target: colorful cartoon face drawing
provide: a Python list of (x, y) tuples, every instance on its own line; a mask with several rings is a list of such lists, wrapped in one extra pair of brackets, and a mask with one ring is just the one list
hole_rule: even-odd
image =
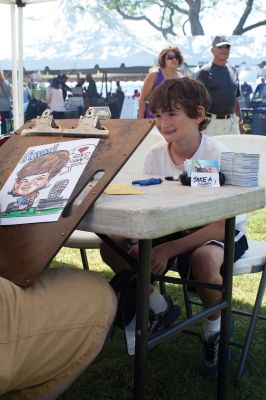
[(39, 190), (43, 189), (51, 179), (59, 173), (69, 160), (69, 152), (65, 150), (61, 150), (50, 153), (45, 154), (25, 164), (17, 174), (17, 178), (15, 182), (11, 192), (10, 192), (14, 197), (19, 196), (31, 197), (34, 192), (38, 194)]
[(13, 225), (29, 223), (49, 222), (58, 220), (86, 166), (100, 139), (93, 138), (87, 139), (63, 141), (59, 143), (46, 144), (38, 146), (28, 147), (11, 173), (1, 190), (0, 219), (0, 225)]
[(43, 188), (47, 183), (49, 179), (49, 173), (47, 172), (45, 173), (39, 174), (23, 177), (20, 181), (15, 183), (13, 189), (13, 193), (20, 196), (27, 196)]

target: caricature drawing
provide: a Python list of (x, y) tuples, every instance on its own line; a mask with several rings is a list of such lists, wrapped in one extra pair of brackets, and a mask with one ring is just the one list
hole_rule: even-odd
[(16, 202), (9, 203), (5, 212), (8, 213), (17, 210), (27, 210), (32, 207), (36, 199), (38, 198), (40, 190), (46, 188), (51, 179), (58, 175), (62, 169), (69, 161), (69, 152), (65, 150), (60, 150), (50, 153), (44, 154), (39, 157), (34, 159), (26, 164), (18, 171), (16, 180), (11, 191), (7, 193), (17, 198)]
[(28, 147), (7, 179), (0, 191), (0, 225), (12, 225), (33, 223), (57, 221), (69, 200), (74, 189), (77, 183), (92, 155), (99, 141), (97, 137), (84, 139), (64, 141), (59, 143), (45, 144), (38, 146)]

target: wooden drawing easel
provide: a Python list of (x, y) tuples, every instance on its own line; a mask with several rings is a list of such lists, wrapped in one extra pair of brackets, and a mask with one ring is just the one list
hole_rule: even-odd
[[(101, 139), (89, 162), (79, 180), (59, 220), (55, 222), (39, 223), (8, 226), (0, 226), (0, 276), (5, 278), (21, 286), (30, 286), (43, 269), (48, 266), (51, 261), (79, 223), (84, 215), (104, 190), (152, 128), (153, 120), (105, 120), (104, 125), (109, 131), (108, 137)], [(15, 133), (0, 149), (0, 187), (1, 189), (28, 147), (64, 141), (73, 140), (73, 137), (45, 136), (21, 136)], [(61, 120), (57, 123), (64, 128), (68, 129), (77, 127), (77, 120)], [(103, 175), (92, 189), (88, 190), (88, 184), (98, 171), (104, 171)], [(33, 125), (31, 121), (23, 126), (18, 132)], [(77, 198), (81, 204), (76, 205)]]

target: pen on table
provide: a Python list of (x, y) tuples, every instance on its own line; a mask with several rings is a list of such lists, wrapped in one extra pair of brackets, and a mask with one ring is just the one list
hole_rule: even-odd
[(160, 178), (148, 178), (150, 179), (135, 180), (131, 182), (133, 185), (138, 184), (142, 186), (146, 186), (159, 184), (162, 183), (162, 179)]
[(178, 181), (179, 179), (179, 177), (177, 176), (167, 176), (166, 175), (165, 180), (174, 181)]

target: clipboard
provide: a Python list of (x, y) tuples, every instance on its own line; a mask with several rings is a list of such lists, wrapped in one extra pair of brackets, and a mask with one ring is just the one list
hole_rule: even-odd
[[(52, 222), (5, 226), (0, 226), (0, 275), (20, 286), (30, 286), (43, 270), (47, 267), (68, 238), (78, 225), (87, 211), (93, 204), (123, 166), (131, 155), (153, 127), (154, 121), (149, 119), (133, 120), (111, 120), (104, 120), (104, 124), (109, 132), (108, 137), (100, 139), (99, 143), (76, 185), (73, 192), (58, 221)], [(34, 121), (29, 121), (14, 134), (0, 149), (0, 187), (1, 189), (28, 147), (65, 141), (74, 139), (73, 137), (53, 136), (21, 136), (20, 132), (33, 126)], [(62, 127), (66, 129), (75, 129), (79, 121), (67, 119), (55, 121)], [(93, 188), (88, 185), (101, 170), (101, 176)]]

